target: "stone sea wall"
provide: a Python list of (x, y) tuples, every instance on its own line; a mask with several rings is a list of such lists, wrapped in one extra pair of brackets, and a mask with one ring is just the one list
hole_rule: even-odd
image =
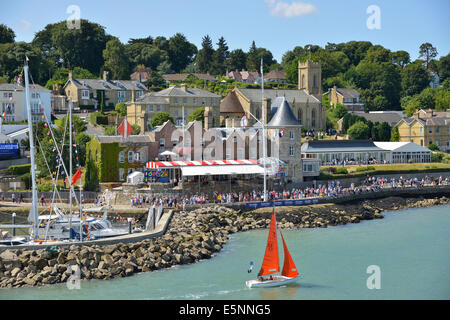
[[(175, 265), (195, 263), (200, 260), (212, 258), (227, 243), (229, 234), (254, 229), (265, 228), (269, 226), (272, 208), (265, 208), (247, 212), (216, 205), (197, 209), (190, 211), (180, 211), (173, 214), (169, 227), (164, 235), (158, 238), (148, 239), (133, 243), (121, 243), (103, 246), (78, 246), (62, 247), (53, 252), (44, 249), (32, 250), (21, 249), (15, 250), (6, 250), (0, 253), (0, 288), (35, 286), (68, 282), (72, 265), (76, 265), (81, 269), (80, 280), (99, 279), (109, 279), (130, 276), (139, 272), (149, 272)], [(409, 208), (450, 204), (450, 198), (445, 196), (392, 197), (366, 200), (356, 200), (348, 203), (322, 204), (312, 206), (276, 208), (278, 228), (309, 228), (341, 225), (379, 218), (383, 218), (381, 212)]]

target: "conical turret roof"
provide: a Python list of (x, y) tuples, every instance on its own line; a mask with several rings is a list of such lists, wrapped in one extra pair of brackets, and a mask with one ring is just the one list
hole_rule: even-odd
[(267, 125), (268, 128), (277, 128), (294, 127), (298, 127), (303, 125), (297, 119), (291, 109), (285, 97), (277, 97), (274, 101), (271, 107), (276, 109), (276, 111), (272, 118)]

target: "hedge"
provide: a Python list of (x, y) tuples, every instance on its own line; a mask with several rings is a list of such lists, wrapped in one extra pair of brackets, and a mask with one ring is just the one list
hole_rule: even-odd
[(107, 116), (102, 114), (99, 112), (95, 112), (90, 114), (90, 120), (91, 124), (104, 125), (108, 125), (108, 118)]
[(30, 173), (31, 165), (32, 164), (25, 164), (21, 165), (13, 165), (8, 167), (8, 172), (13, 175), (22, 175), (26, 173)]

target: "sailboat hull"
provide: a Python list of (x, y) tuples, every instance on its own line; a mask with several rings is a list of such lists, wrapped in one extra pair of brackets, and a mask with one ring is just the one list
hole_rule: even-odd
[(246, 281), (246, 285), (248, 288), (265, 287), (276, 287), (285, 285), (293, 283), (297, 281), (300, 277), (301, 276), (293, 277), (293, 278), (282, 276), (273, 276), (273, 280), (263, 280), (265, 281), (258, 280), (252, 280)]

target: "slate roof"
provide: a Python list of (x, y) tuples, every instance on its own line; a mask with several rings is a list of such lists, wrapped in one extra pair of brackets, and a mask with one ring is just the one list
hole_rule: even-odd
[[(25, 87), (16, 83), (1, 83), (0, 86), (0, 91), (25, 91)], [(30, 83), (29, 87), (31, 92), (32, 91), (36, 90), (50, 92), (48, 89), (38, 84), (32, 84)]]
[(367, 140), (312, 140), (304, 143), (301, 147), (301, 152), (305, 152), (309, 153), (314, 152), (366, 152), (383, 151), (385, 150), (376, 146), (373, 141)]
[(285, 97), (281, 97), (276, 98), (271, 107), (271, 108), (277, 110), (267, 125), (268, 128), (274, 128), (295, 127), (302, 126), (293, 113)]
[(353, 98), (357, 96), (360, 96), (360, 94), (356, 89), (350, 88), (336, 88), (336, 91), (341, 94), (344, 98)]
[(136, 90), (142, 90), (146, 91), (147, 89), (143, 84), (137, 81), (127, 80), (112, 80), (90, 79), (68, 79), (79, 89), (90, 90), (119, 90), (117, 91), (126, 90), (132, 90), (133, 88)]
[(197, 88), (189, 88), (189, 86), (185, 92), (181, 87), (177, 86), (172, 86), (170, 87), (162, 90), (153, 94), (156, 96), (165, 96), (186, 97), (207, 97), (220, 98), (221, 96), (215, 94), (205, 90)]
[(151, 142), (150, 137), (147, 135), (131, 135), (126, 139), (124, 139), (121, 135), (115, 136), (110, 136), (101, 135), (97, 136), (97, 138), (100, 143), (147, 143)]
[[(312, 95), (307, 94), (304, 90), (300, 90), (294, 89), (290, 90), (288, 89), (284, 90), (276, 89), (264, 89), (264, 98), (272, 99), (273, 100), (278, 97), (285, 97), (291, 104), (294, 100), (297, 102), (306, 103), (307, 100), (309, 100), (309, 103), (320, 103), (322, 102)], [(239, 88), (238, 90), (246, 97), (253, 102), (261, 102), (261, 89), (245, 89)]]
[(269, 74), (264, 75), (264, 78), (269, 80), (272, 79), (284, 79), (285, 81), (286, 77), (285, 72), (277, 70), (273, 70), (268, 73)]
[(213, 81), (218, 81), (216, 78), (208, 74), (196, 73), (180, 73), (176, 74), (164, 74), (162, 77), (167, 81), (182, 81), (184, 80), (191, 74), (198, 78), (202, 80)]

